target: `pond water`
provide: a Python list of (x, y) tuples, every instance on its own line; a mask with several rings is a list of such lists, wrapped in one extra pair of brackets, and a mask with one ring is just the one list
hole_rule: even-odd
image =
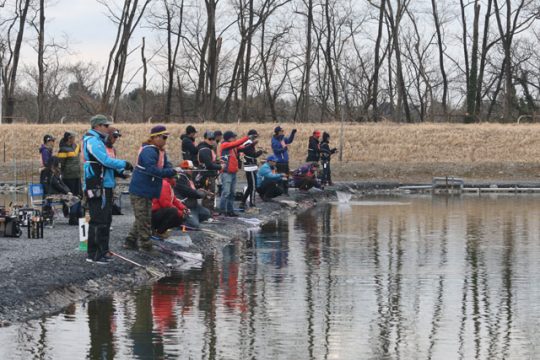
[(99, 359), (388, 359), (537, 359), (540, 342), (540, 196), (499, 196), (493, 197), (411, 197), (373, 198), (345, 204), (322, 205), (301, 215), (277, 222), (244, 240), (227, 246), (215, 258), (207, 258), (201, 268), (179, 273), (152, 286), (73, 306), (58, 315), (0, 329), (0, 359), (78, 359), (82, 358)]

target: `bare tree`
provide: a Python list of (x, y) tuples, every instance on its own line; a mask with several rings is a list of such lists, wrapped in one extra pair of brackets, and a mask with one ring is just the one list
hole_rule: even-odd
[(411, 0), (396, 0), (396, 7), (395, 11), (393, 6), (392, 1), (388, 1), (386, 9), (386, 15), (388, 22), (388, 27), (392, 37), (393, 48), (396, 59), (396, 75), (397, 79), (398, 101), (397, 107), (398, 111), (396, 121), (401, 122), (401, 112), (403, 108), (407, 122), (412, 122), (407, 95), (407, 91), (403, 72), (403, 68), (400, 44), (400, 29), (401, 21)]
[(14, 13), (12, 17), (7, 19), (2, 25), (6, 28), (4, 32), (6, 34), (3, 43), (5, 44), (0, 47), (0, 62), (3, 66), (2, 73), (4, 87), (5, 111), (4, 117), (7, 123), (11, 122), (14, 116), (15, 108), (15, 91), (17, 84), (17, 73), (19, 64), (21, 48), (23, 41), (24, 33), (28, 12), (30, 6), (31, 0), (16, 0), (14, 7)]
[[(494, 0), (494, 10), (501, 41), (502, 48), (504, 53), (504, 82), (503, 119), (507, 121), (513, 118), (512, 110), (513, 106), (516, 102), (515, 96), (513, 63), (512, 50), (514, 38), (518, 33), (523, 31), (531, 26), (532, 20), (540, 14), (537, 2), (532, 0), (524, 0), (514, 1), (510, 0), (500, 1), (504, 4), (500, 5), (498, 0)], [(501, 13), (505, 10), (505, 16)], [(512, 6), (515, 2), (515, 8)]]
[[(146, 9), (152, 0), (124, 0), (119, 14), (115, 4), (105, 0), (96, 0), (107, 9), (109, 18), (118, 26), (114, 43), (109, 54), (103, 86), (102, 97), (101, 112), (110, 113), (115, 119), (117, 116), (118, 106), (122, 92), (124, 75), (127, 59), (129, 55), (129, 44), (133, 33), (139, 24), (144, 14)], [(111, 96), (113, 97), (112, 108), (110, 103)]]
[(439, 65), (442, 78), (443, 92), (441, 101), (443, 113), (446, 117), (448, 110), (448, 78), (445, 66), (445, 46), (442, 33), (442, 26), (436, 0), (431, 0), (431, 5), (433, 17), (437, 40), (438, 52)]
[(147, 96), (147, 59), (145, 55), (145, 39), (143, 36), (142, 40), (141, 51), (141, 57), (143, 69), (143, 73), (142, 94), (142, 122), (145, 122), (147, 118), (146, 116)]

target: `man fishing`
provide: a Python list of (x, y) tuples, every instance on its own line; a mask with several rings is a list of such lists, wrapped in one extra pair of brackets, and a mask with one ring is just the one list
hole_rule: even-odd
[(131, 229), (124, 243), (124, 248), (132, 249), (136, 249), (140, 248), (147, 251), (152, 249), (151, 237), (152, 233), (151, 221), (152, 215), (152, 200), (160, 197), (163, 179), (173, 177), (182, 170), (178, 169), (174, 169), (168, 160), (165, 150), (167, 140), (170, 135), (165, 126), (161, 125), (157, 125), (151, 129), (149, 138), (140, 148), (136, 166), (129, 186), (130, 198), (134, 213), (135, 220)]
[(115, 171), (133, 170), (133, 166), (128, 161), (113, 158), (108, 155), (105, 145), (109, 132), (108, 126), (112, 123), (103, 115), (96, 115), (90, 119), (91, 129), (83, 136), (83, 154), (84, 158), (83, 187), (86, 196), (90, 214), (88, 244), (87, 257), (86, 261), (101, 264), (106, 264), (110, 257), (107, 252), (110, 235), (110, 228), (112, 221), (113, 190), (116, 184), (115, 179)]

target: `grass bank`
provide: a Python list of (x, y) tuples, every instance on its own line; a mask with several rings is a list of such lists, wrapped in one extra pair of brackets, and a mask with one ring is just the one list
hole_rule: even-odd
[[(407, 125), (385, 123), (381, 124), (348, 124), (344, 125), (343, 162), (339, 164), (337, 155), (333, 164), (336, 177), (342, 179), (375, 179), (418, 180), (437, 175), (452, 175), (485, 179), (490, 178), (504, 179), (511, 178), (531, 179), (536, 177), (540, 169), (540, 125), (534, 124), (513, 125), (491, 124), (458, 125), (452, 124), (421, 124)], [(35, 163), (38, 159), (38, 148), (44, 134), (49, 133), (59, 138), (65, 130), (72, 130), (82, 136), (88, 124), (60, 124), (34, 125), (18, 124), (0, 126), (0, 152), (5, 143), (6, 172), (16, 158), (19, 163)], [(293, 164), (297, 164), (305, 160), (308, 137), (316, 129), (330, 132), (332, 145), (339, 147), (340, 123), (325, 124), (281, 124), (288, 132), (295, 126), (298, 130), (297, 137), (290, 149)], [(117, 147), (120, 156), (134, 161), (140, 144), (145, 138), (151, 125), (145, 124), (118, 124), (123, 136)], [(257, 129), (261, 135), (260, 147), (270, 150), (270, 139), (275, 124), (258, 124), (254, 123), (232, 124), (205, 123), (196, 125), (201, 137), (205, 129), (233, 130), (243, 135), (251, 128)], [(187, 124), (168, 124), (172, 135), (167, 147), (173, 161), (180, 159), (180, 135)]]

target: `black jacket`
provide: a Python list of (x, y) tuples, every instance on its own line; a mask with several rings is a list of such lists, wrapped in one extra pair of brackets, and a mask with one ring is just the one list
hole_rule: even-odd
[(40, 177), (40, 182), (43, 186), (45, 195), (62, 194), (67, 194), (71, 191), (65, 184), (60, 177), (59, 174), (55, 174), (51, 169), (47, 168), (41, 172)]
[(257, 165), (258, 163), (257, 158), (261, 156), (264, 152), (261, 150), (256, 150), (254, 144), (250, 144), (242, 149), (241, 152), (245, 155), (243, 156), (244, 160), (244, 162), (243, 160), (245, 166), (253, 165)]
[(183, 160), (188, 160), (192, 161), (196, 166), (197, 164), (197, 155), (198, 151), (193, 139), (188, 136), (184, 133), (181, 137), (182, 143), (181, 148), (182, 152)]
[(188, 208), (192, 209), (197, 206), (197, 199), (201, 199), (205, 196), (202, 192), (192, 188), (190, 183), (191, 179), (188, 174), (179, 174), (179, 177), (176, 182), (174, 189), (175, 196), (183, 202)]
[(317, 162), (320, 160), (321, 156), (320, 143), (318, 139), (313, 136), (312, 135), (309, 139), (308, 150), (308, 154), (306, 160), (306, 162)]
[(221, 166), (216, 162), (217, 157), (212, 155), (215, 154), (214, 150), (211, 145), (203, 141), (197, 146), (198, 152), (198, 162), (204, 169), (209, 170), (214, 170), (216, 171), (221, 170)]
[(332, 155), (337, 152), (337, 149), (335, 148), (330, 148), (329, 142), (324, 141), (322, 142), (321, 143), (320, 149), (321, 155), (321, 161), (325, 162), (329, 162), (331, 158), (331, 154)]

